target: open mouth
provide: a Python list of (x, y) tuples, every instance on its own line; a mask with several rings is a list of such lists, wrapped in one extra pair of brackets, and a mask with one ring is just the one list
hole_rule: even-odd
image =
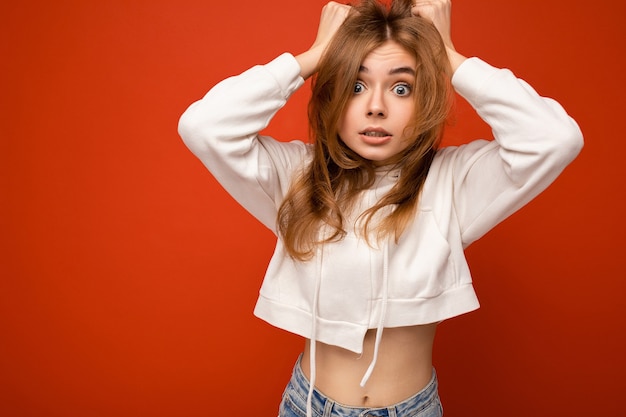
[(371, 130), (367, 130), (360, 133), (362, 139), (366, 144), (375, 146), (384, 144), (391, 140), (392, 136), (390, 133), (385, 131), (381, 129), (375, 129)]
[(368, 137), (386, 137), (391, 135), (386, 132), (378, 131), (366, 131), (368, 132), (363, 132), (362, 134)]

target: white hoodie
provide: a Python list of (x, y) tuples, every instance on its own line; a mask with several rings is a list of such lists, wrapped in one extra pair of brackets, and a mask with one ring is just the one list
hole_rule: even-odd
[[(393, 239), (373, 248), (355, 233), (349, 218), (346, 224), (347, 235), (343, 240), (320, 247), (311, 261), (295, 261), (286, 254), (280, 237), (266, 273), (255, 310), (257, 316), (275, 326), (308, 338), (361, 353), (364, 335), (368, 329), (377, 328), (379, 339), (383, 328), (433, 323), (474, 310), (479, 306), (464, 253), (466, 247), (545, 189), (576, 156), (582, 147), (582, 135), (577, 125), (555, 100), (540, 97), (530, 86), (507, 70), (497, 69), (476, 58), (469, 58), (457, 69), (452, 80), (453, 86), (493, 129), (495, 141), (477, 140), (459, 147), (449, 147), (439, 150), (432, 164), (419, 201), (415, 219), (404, 232), (397, 245)], [(185, 143), (235, 199), (276, 234), (277, 212), (293, 178), (310, 160), (312, 146), (299, 141), (281, 142), (257, 133), (267, 126), (274, 115), (303, 83), (296, 60), (288, 53), (263, 66), (256, 66), (238, 76), (229, 78), (216, 85), (204, 98), (192, 104), (180, 118), (179, 131)], [(379, 199), (392, 187), (401, 171), (379, 172), (376, 184), (364, 193), (360, 206), (364, 210)]]

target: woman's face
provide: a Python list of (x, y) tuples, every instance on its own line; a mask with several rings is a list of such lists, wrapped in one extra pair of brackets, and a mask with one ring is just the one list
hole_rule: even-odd
[(367, 55), (361, 66), (353, 95), (348, 102), (345, 112), (339, 122), (339, 135), (344, 144), (362, 157), (382, 166), (396, 162), (398, 155), (410, 145), (413, 138), (405, 137), (405, 129), (414, 116), (415, 106), (413, 98), (416, 68), (416, 59), (399, 45), (392, 41), (388, 41)]

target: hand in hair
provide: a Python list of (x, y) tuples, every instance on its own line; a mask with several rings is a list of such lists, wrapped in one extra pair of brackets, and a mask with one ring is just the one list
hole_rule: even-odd
[(345, 20), (351, 8), (350, 6), (331, 1), (324, 6), (322, 10), (316, 38), (310, 49), (296, 57), (301, 67), (301, 76), (306, 79), (316, 71), (318, 66), (319, 61), (326, 47), (332, 39), (337, 30)]
[(449, 60), (453, 71), (466, 59), (456, 51), (451, 38), (451, 0), (417, 0), (412, 9), (412, 14), (430, 20), (438, 30), (446, 47)]

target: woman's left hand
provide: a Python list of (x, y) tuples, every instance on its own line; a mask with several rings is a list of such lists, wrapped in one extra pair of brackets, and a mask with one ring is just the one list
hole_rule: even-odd
[(422, 17), (432, 22), (439, 32), (445, 46), (453, 72), (466, 58), (457, 53), (452, 41), (451, 32), (451, 0), (417, 0), (411, 10), (413, 15)]
[(454, 47), (451, 38), (451, 0), (417, 0), (414, 4), (411, 11), (413, 15), (425, 18), (431, 21), (438, 30), (447, 48), (454, 50)]

